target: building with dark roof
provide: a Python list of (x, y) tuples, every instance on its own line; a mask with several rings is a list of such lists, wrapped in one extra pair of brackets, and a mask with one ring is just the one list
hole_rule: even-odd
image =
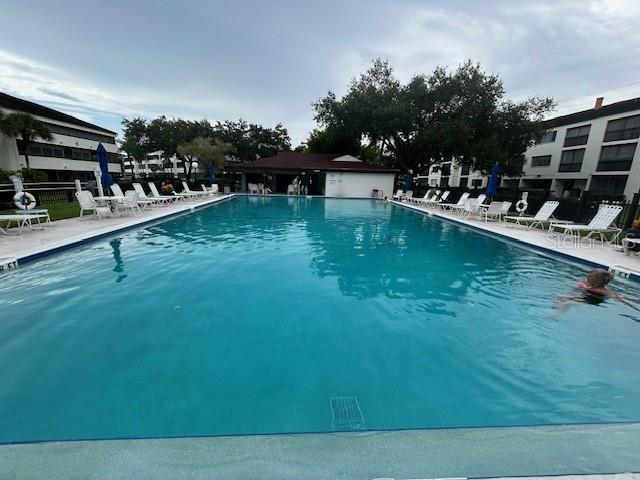
[(376, 190), (378, 196), (391, 196), (397, 169), (365, 162), (353, 156), (332, 154), (286, 152), (279, 152), (277, 155), (235, 165), (228, 170), (239, 174), (238, 184), (242, 191), (253, 191), (253, 186), (263, 185), (274, 193), (291, 193), (292, 189), (300, 193), (338, 197), (371, 197)]
[[(45, 123), (53, 135), (53, 140), (49, 142), (37, 140), (29, 146), (29, 162), (32, 169), (41, 170), (48, 174), (49, 181), (89, 180), (94, 178), (92, 171), (98, 166), (96, 150), (99, 143), (103, 144), (108, 153), (110, 172), (119, 173), (121, 169), (119, 150), (116, 144), (116, 133), (109, 130), (48, 107), (0, 92), (0, 109), (5, 114), (16, 112), (28, 113)], [(26, 166), (24, 146), (19, 138), (10, 138), (0, 134), (0, 170), (16, 171)]]
[(638, 146), (640, 135), (640, 97), (605, 105), (603, 98), (597, 98), (594, 108), (570, 114), (556, 117), (547, 122), (548, 130), (538, 143), (528, 150), (522, 177), (518, 181), (520, 187), (543, 188), (548, 189), (559, 196), (580, 196), (583, 191), (597, 194), (622, 195), (629, 199), (640, 190), (640, 150)]

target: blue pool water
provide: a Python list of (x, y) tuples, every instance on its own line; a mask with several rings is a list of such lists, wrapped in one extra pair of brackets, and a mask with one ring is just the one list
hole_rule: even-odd
[[(344, 428), (380, 429), (640, 421), (640, 324), (630, 308), (610, 301), (598, 306), (580, 304), (553, 318), (551, 304), (556, 296), (570, 292), (587, 270), (399, 207), (363, 200), (268, 198), (238, 198), (185, 216), (50, 257), (0, 278), (0, 441), (329, 431)], [(614, 287), (626, 294), (634, 294), (634, 286), (615, 280)], [(332, 411), (332, 405), (346, 405), (345, 411)], [(361, 418), (350, 424), (349, 415)]]

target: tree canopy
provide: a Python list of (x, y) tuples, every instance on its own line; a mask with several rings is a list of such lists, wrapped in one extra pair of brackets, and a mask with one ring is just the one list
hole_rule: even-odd
[(404, 84), (396, 78), (388, 62), (377, 59), (365, 73), (353, 79), (346, 94), (340, 99), (332, 91), (313, 104), (316, 120), (323, 129), (313, 131), (307, 143), (309, 151), (325, 151), (329, 153), (350, 153), (359, 149), (364, 141), (368, 153), (377, 152), (379, 161), (415, 171), (425, 171), (430, 165), (452, 160), (487, 173), (495, 162), (499, 162), (505, 175), (517, 175), (521, 173), (525, 151), (544, 131), (543, 118), (554, 106), (552, 98), (532, 97), (518, 103), (507, 99), (499, 76), (487, 74), (480, 65), (468, 61), (453, 71), (438, 66), (430, 75), (416, 75)]
[(255, 124), (251, 124), (242, 119), (235, 122), (231, 121), (217, 122), (214, 126), (207, 120), (192, 121), (180, 119), (169, 119), (163, 116), (150, 121), (141, 118), (125, 119), (123, 123), (124, 137), (123, 150), (137, 158), (144, 158), (146, 154), (161, 149), (167, 157), (177, 154), (181, 156), (179, 145), (193, 145), (194, 139), (211, 139), (211, 145), (229, 145), (234, 156), (239, 160), (248, 161), (276, 154), (279, 150), (290, 150), (291, 146), (290, 138), (286, 128), (279, 124), (272, 128), (268, 128)]
[(223, 170), (224, 166), (225, 157), (230, 154), (234, 153), (234, 146), (218, 139), (213, 139), (209, 137), (197, 137), (190, 142), (179, 145), (177, 148), (179, 154), (187, 159), (188, 167), (188, 177), (191, 174), (192, 162), (196, 161), (203, 166), (212, 163), (219, 170)]

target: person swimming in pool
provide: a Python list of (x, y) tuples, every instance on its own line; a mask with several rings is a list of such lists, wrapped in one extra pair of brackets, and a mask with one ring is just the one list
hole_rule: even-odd
[(612, 298), (623, 303), (636, 311), (640, 311), (638, 307), (629, 302), (628, 300), (606, 286), (614, 279), (614, 274), (602, 269), (594, 269), (588, 273), (586, 280), (579, 281), (576, 287), (580, 291), (580, 295), (572, 294), (560, 296), (554, 304), (554, 311), (556, 315), (566, 311), (572, 304), (579, 303), (585, 303), (593, 305), (598, 305), (604, 302), (606, 298)]

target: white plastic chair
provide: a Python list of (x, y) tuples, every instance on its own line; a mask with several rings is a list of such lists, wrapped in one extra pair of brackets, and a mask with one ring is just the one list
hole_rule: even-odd
[(87, 191), (80, 191), (75, 193), (75, 195), (80, 205), (80, 217), (83, 216), (85, 211), (92, 211), (92, 214), (97, 216), (100, 221), (102, 219), (102, 215), (114, 217), (111, 209), (107, 206), (99, 206), (95, 201), (91, 192)]
[(501, 217), (505, 215), (508, 211), (511, 205), (511, 202), (505, 202), (495, 201), (490, 204), (488, 208), (480, 213), (486, 223), (489, 219), (496, 220), (499, 222), (501, 221)]
[(138, 202), (138, 193), (132, 190), (128, 190), (125, 193), (125, 197), (116, 204), (117, 210), (122, 211), (126, 211), (131, 212), (135, 216), (140, 215), (141, 211)]

